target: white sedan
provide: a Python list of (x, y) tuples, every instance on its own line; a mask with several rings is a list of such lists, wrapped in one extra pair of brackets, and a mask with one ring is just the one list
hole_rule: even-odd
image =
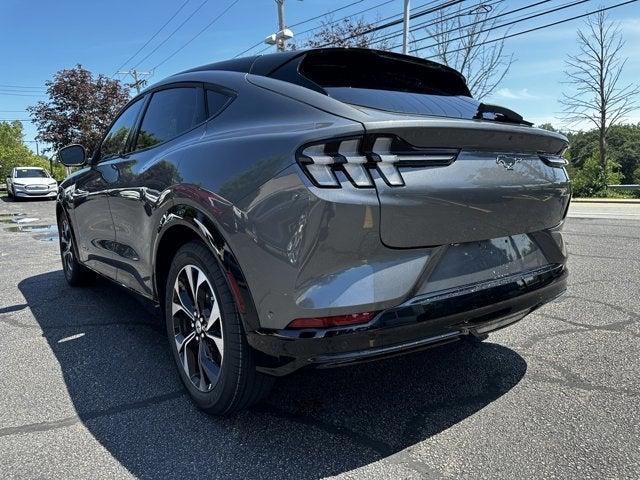
[(22, 198), (30, 197), (37, 198), (50, 198), (55, 199), (57, 195), (58, 183), (45, 169), (37, 167), (15, 167), (6, 180), (7, 189), (9, 197)]

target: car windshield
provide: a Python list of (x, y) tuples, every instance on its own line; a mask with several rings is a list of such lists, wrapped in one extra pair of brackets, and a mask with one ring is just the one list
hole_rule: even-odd
[(45, 170), (41, 169), (20, 169), (20, 168), (16, 170), (15, 178), (49, 178), (48, 174)]

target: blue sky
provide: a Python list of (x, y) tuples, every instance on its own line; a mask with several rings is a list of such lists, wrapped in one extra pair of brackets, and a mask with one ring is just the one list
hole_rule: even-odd
[[(3, 0), (0, 4), (0, 42), (3, 46), (0, 74), (0, 106), (0, 119), (28, 119), (25, 107), (44, 97), (32, 96), (42, 93), (36, 89), (17, 89), (6, 85), (41, 87), (56, 71), (79, 63), (93, 72), (111, 76), (120, 65), (146, 42), (157, 29), (183, 4), (185, 0), (126, 1), (122, 0), (101, 1), (71, 0), (45, 1)], [(516, 60), (501, 87), (490, 100), (514, 109), (531, 121), (560, 123), (556, 118), (560, 109), (557, 101), (563, 89), (563, 59), (575, 50), (575, 31), (582, 24), (579, 20), (507, 40), (506, 49)], [(179, 53), (155, 70), (151, 82), (185, 68), (234, 56), (276, 30), (276, 7), (273, 0), (239, 0), (227, 13)], [(203, 0), (189, 0), (176, 17), (127, 67), (132, 67), (141, 60), (197, 9), (196, 13), (165, 43), (136, 68), (143, 70), (151, 69), (188, 41), (231, 4), (231, 0)], [(623, 80), (629, 82), (640, 80), (640, 2), (611, 10), (611, 17), (621, 22), (627, 45), (624, 54), (629, 57)], [(286, 0), (286, 22), (290, 25), (354, 2), (354, 0)], [(595, 0), (513, 26), (511, 31), (515, 32), (583, 13), (621, 0), (600, 1)], [(363, 14), (370, 21), (401, 13), (403, 0), (395, 0)], [(333, 15), (334, 20), (380, 4), (385, 0), (364, 0)], [(504, 0), (503, 8), (511, 10), (534, 1)], [(37, 131), (30, 123), (25, 123), (25, 141), (33, 140)], [(568, 0), (555, 0), (530, 10), (548, 9), (568, 2)], [(296, 33), (318, 25), (318, 19), (292, 29)], [(427, 0), (412, 0), (412, 8), (431, 3)], [(640, 110), (630, 120), (640, 122)], [(470, 6), (481, 0), (467, 0)], [(262, 45), (251, 52), (262, 50)]]

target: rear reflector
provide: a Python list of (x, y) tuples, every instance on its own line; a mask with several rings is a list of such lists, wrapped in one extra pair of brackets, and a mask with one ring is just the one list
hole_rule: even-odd
[(324, 317), (300, 318), (294, 320), (289, 324), (287, 328), (293, 328), (297, 329), (304, 328), (323, 328), (361, 324), (369, 322), (378, 312), (363, 312), (361, 313)]

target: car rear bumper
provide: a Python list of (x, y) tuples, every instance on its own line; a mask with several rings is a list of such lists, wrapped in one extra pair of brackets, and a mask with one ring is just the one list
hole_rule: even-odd
[(417, 296), (399, 306), (382, 311), (368, 324), (326, 329), (307, 329), (257, 330), (248, 334), (249, 343), (257, 350), (276, 360), (267, 366), (260, 366), (258, 370), (272, 375), (281, 376), (310, 365), (322, 368), (339, 366), (412, 352), (456, 340), (469, 335), (481, 336), (516, 322), (534, 310), (562, 294), (566, 289), (567, 270), (564, 265), (558, 264), (524, 272), (499, 279)]

